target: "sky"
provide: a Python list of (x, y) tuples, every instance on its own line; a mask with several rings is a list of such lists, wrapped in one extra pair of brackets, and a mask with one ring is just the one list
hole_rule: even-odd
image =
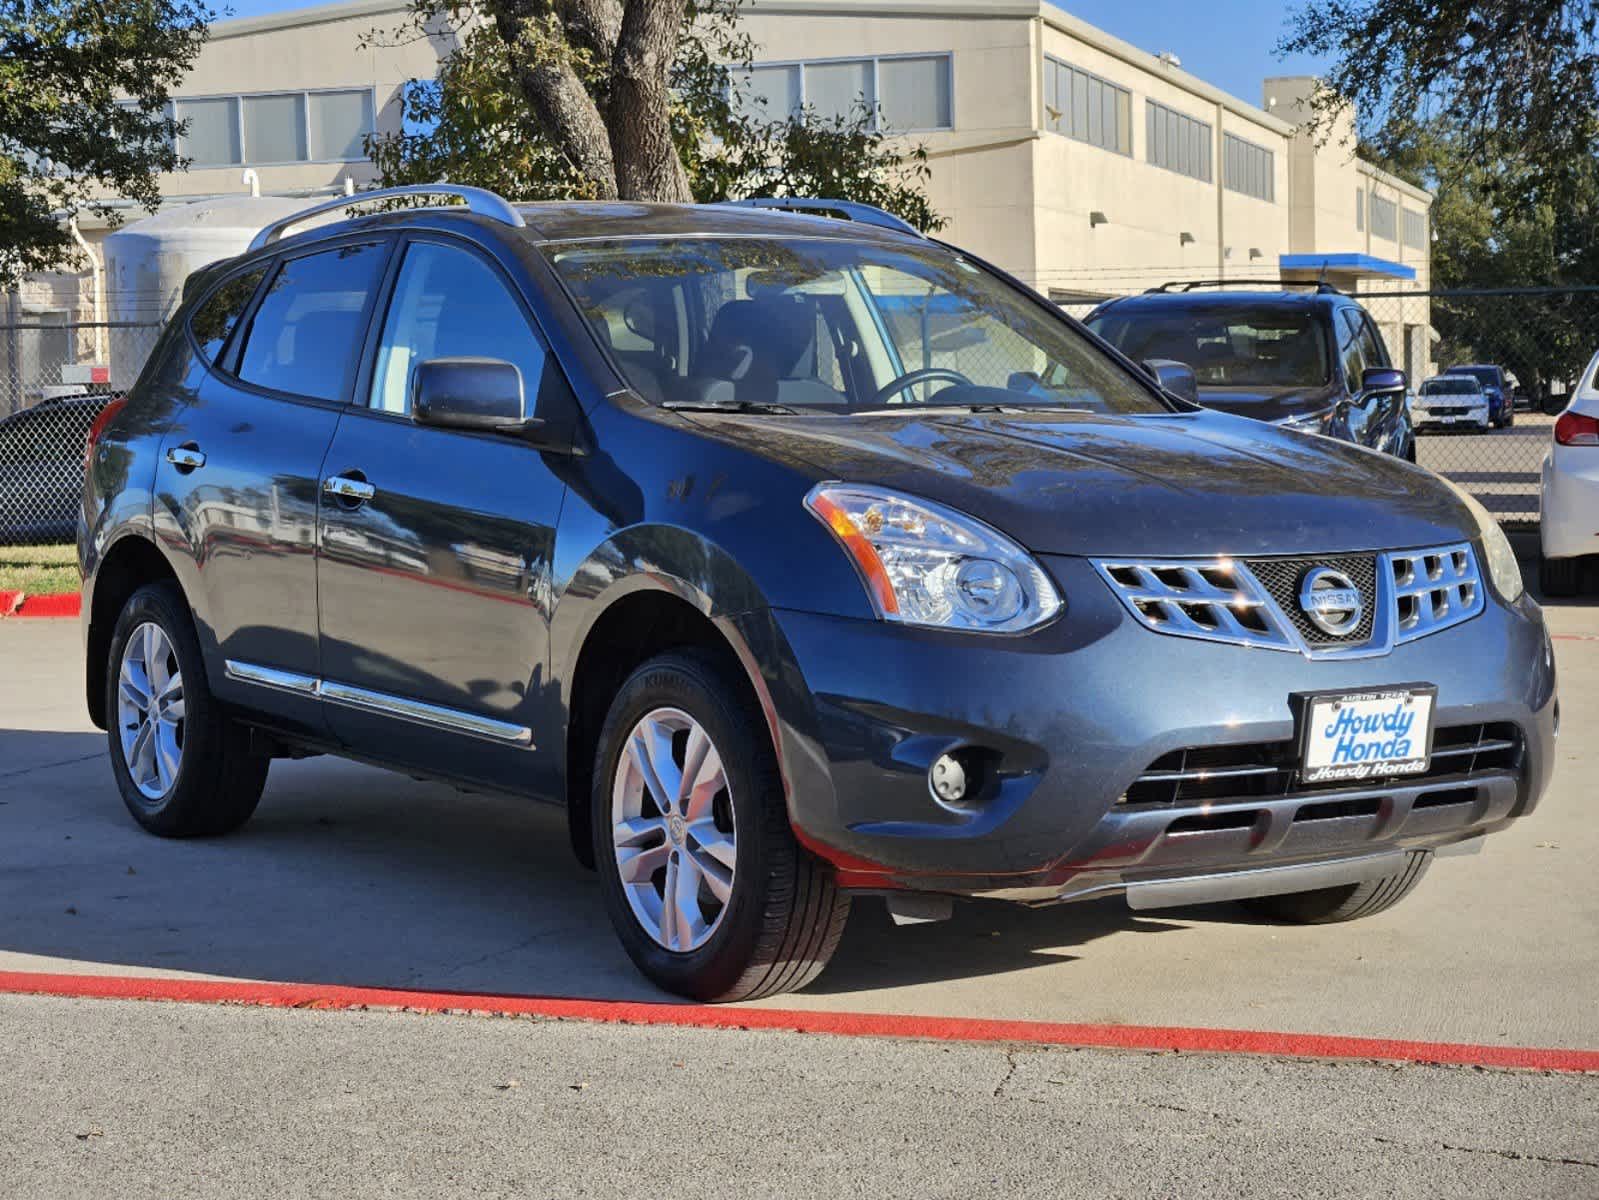
[[(1307, 59), (1279, 60), (1272, 51), (1284, 31), (1288, 15), (1302, 0), (1055, 0), (1061, 8), (1150, 53), (1168, 50), (1178, 55), (1186, 71), (1253, 104), (1260, 104), (1262, 80), (1269, 75), (1313, 73), (1319, 64)], [(212, 0), (222, 16), (252, 16), (286, 10), (325, 0)]]

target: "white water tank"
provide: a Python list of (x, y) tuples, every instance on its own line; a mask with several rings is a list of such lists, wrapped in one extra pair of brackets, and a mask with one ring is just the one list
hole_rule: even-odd
[(113, 231), (102, 242), (106, 274), (107, 317), (113, 324), (110, 339), (110, 380), (112, 388), (125, 389), (133, 383), (155, 343), (160, 325), (171, 315), (181, 298), (184, 282), (192, 272), (213, 262), (242, 253), (262, 227), (313, 204), (316, 200), (242, 195), (208, 200), (166, 209)]

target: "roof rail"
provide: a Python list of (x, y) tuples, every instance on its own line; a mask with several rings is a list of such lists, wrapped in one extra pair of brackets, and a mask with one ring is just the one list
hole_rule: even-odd
[(313, 205), (266, 225), (251, 242), (249, 250), (253, 251), (276, 242), (288, 228), (319, 214), (371, 202), (403, 197), (436, 195), (462, 198), (469, 212), (490, 218), (515, 228), (525, 227), (525, 222), (520, 213), (505, 199), (492, 191), (475, 187), (442, 183), (403, 186), (355, 193)]
[(1318, 294), (1344, 294), (1337, 288), (1321, 280), (1252, 280), (1236, 279), (1227, 280), (1172, 281), (1147, 289), (1145, 294), (1164, 294), (1174, 292), (1188, 292), (1201, 289), (1234, 287), (1251, 288), (1258, 290), (1269, 290), (1274, 287), (1286, 289), (1293, 287), (1314, 288)]
[(752, 198), (719, 202), (726, 205), (824, 215), (922, 237), (922, 233), (906, 221), (880, 208), (862, 203), (836, 199), (783, 197), (785, 198)]

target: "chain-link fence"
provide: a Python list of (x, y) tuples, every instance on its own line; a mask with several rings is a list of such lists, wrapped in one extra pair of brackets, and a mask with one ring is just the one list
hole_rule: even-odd
[[(1539, 515), (1540, 466), (1549, 446), (1554, 417), (1591, 355), (1599, 348), (1599, 287), (1453, 289), (1436, 291), (1371, 284), (1347, 288), (1368, 313), (1393, 365), (1406, 370), (1412, 418), (1418, 429), (1417, 462), (1465, 487), (1507, 526), (1535, 526)], [(1087, 276), (1068, 293), (1056, 288), (1052, 295), (1065, 310), (1082, 319), (1112, 297), (1145, 291), (1162, 283), (1136, 273), (1103, 273), (1101, 288), (1091, 287)], [(1211, 339), (1218, 363), (1228, 354), (1248, 357), (1257, 347), (1227, 344), (1225, 331), (1203, 330), (1197, 317), (1190, 332), (1197, 347)], [(1194, 294), (1209, 291), (1199, 275), (1171, 281)], [(1263, 291), (1280, 286), (1274, 277), (1257, 281)], [(1294, 292), (1314, 287), (1315, 280), (1292, 285)]]
[(89, 427), (111, 399), (134, 379), (153, 348), (162, 326), (157, 323), (79, 323), (29, 321), (0, 325), (0, 546), (51, 544), (73, 539), (81, 494), (84, 454)]

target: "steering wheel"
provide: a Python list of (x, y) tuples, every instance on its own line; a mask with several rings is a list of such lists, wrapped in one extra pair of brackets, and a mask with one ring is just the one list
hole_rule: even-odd
[(886, 403), (889, 398), (915, 385), (939, 379), (966, 386), (972, 386), (974, 382), (961, 373), (952, 369), (940, 367), (926, 367), (907, 372), (899, 376), (878, 390), (871, 399), (873, 404)]

